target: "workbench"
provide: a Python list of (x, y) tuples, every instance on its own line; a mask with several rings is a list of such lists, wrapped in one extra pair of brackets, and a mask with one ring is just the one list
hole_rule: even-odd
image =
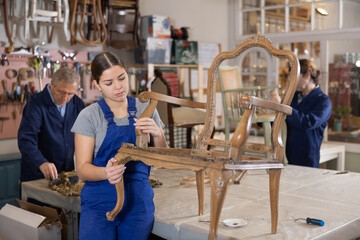
[[(230, 184), (220, 218), (218, 233), (219, 239), (352, 239), (360, 236), (360, 182), (360, 173), (346, 173), (332, 170), (303, 167), (287, 165), (282, 172), (280, 183), (279, 212), (279, 221), (277, 234), (271, 234), (268, 177), (265, 170), (249, 171), (240, 185)], [(210, 185), (206, 183), (205, 188), (204, 216), (197, 216), (198, 207), (197, 202), (196, 186), (179, 186), (184, 176), (193, 176), (194, 172), (185, 170), (174, 170), (152, 169), (151, 178), (161, 181), (163, 185), (154, 189), (155, 217), (153, 233), (163, 238), (175, 240), (186, 239), (207, 239), (210, 216)], [(65, 197), (60, 194), (49, 189), (46, 180), (36, 180), (22, 183), (22, 199), (29, 197), (63, 208), (76, 212), (80, 211), (80, 197)], [(236, 218), (246, 219), (248, 225), (238, 228), (230, 228), (223, 225), (222, 220)], [(322, 227), (307, 224), (303, 221), (294, 221), (291, 217), (298, 218), (312, 217), (323, 220), (326, 224)]]

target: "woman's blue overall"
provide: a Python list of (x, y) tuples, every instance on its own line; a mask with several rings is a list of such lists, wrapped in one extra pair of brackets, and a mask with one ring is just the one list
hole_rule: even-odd
[[(86, 181), (81, 193), (81, 209), (79, 238), (82, 240), (98, 240), (102, 239), (111, 240), (115, 239), (128, 240), (134, 239), (135, 240), (147, 239), (151, 231), (154, 218), (154, 206), (153, 199), (154, 193), (148, 180), (150, 171), (150, 167), (140, 161), (131, 161), (126, 164), (126, 169), (123, 177), (125, 190), (125, 198), (124, 205), (120, 213), (116, 217), (114, 221), (108, 221), (106, 217), (106, 212), (111, 211), (115, 206), (117, 199), (115, 185), (109, 183), (108, 180), (100, 181)], [(114, 121), (114, 116), (103, 98), (98, 101), (108, 123), (106, 136), (93, 162), (97, 166), (105, 167), (109, 159), (115, 156), (122, 143), (135, 143), (136, 139), (134, 123), (134, 119), (136, 111), (135, 98), (128, 97), (129, 125), (123, 126), (117, 126)]]

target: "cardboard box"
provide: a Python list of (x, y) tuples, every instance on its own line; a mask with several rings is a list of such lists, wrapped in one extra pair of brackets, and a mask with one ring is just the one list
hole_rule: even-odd
[(169, 17), (154, 15), (150, 16), (147, 16), (141, 17), (141, 38), (144, 42), (148, 37), (159, 38), (171, 38), (170, 20)]
[(198, 45), (196, 41), (175, 40), (173, 42), (172, 48), (171, 63), (174, 64), (198, 64)]
[(8, 240), (17, 240), (21, 239), (26, 240), (49, 240), (47, 239), (56, 240), (61, 240), (61, 225), (59, 226), (52, 224), (47, 224), (49, 220), (52, 222), (60, 222), (59, 217), (56, 209), (51, 208), (47, 207), (43, 207), (22, 201), (17, 201), (22, 208), (7, 204), (0, 210), (0, 238)]
[(135, 59), (136, 63), (141, 64), (153, 63), (156, 64), (170, 64), (171, 56), (172, 39), (158, 38), (147, 38), (145, 46), (141, 46), (135, 50)]

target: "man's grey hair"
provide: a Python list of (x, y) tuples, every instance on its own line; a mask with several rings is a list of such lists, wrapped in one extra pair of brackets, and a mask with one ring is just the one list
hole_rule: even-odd
[(77, 83), (79, 86), (79, 81), (80, 77), (76, 70), (77, 69), (73, 69), (66, 67), (62, 67), (54, 73), (52, 80), (52, 85), (57, 86), (57, 84), (61, 81), (66, 81), (64, 82), (68, 84), (72, 84)]

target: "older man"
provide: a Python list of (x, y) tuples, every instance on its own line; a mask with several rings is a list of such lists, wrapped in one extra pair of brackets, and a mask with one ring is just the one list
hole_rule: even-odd
[(74, 169), (74, 135), (70, 130), (79, 113), (84, 107), (84, 103), (79, 97), (75, 95), (79, 85), (79, 76), (75, 70), (65, 67), (58, 70), (54, 75), (52, 79), (51, 84), (47, 84), (41, 92), (33, 96), (24, 109), (22, 118), (18, 133), (18, 146), (22, 155), (21, 170), (21, 180), (26, 181), (45, 178), (49, 180), (56, 179), (61, 171), (70, 171)]

